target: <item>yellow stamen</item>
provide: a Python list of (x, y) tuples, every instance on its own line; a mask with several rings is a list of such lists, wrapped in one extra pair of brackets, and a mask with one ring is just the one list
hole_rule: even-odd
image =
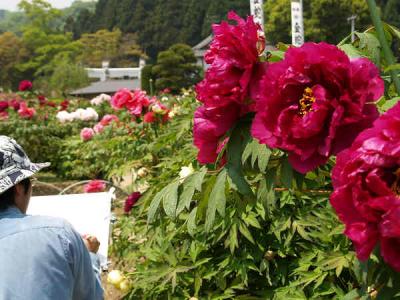
[(314, 96), (313, 97), (313, 92), (311, 88), (307, 87), (304, 91), (303, 96), (299, 101), (300, 108), (299, 109), (299, 114), (302, 116), (306, 115), (308, 112), (312, 111), (312, 105), (315, 101), (316, 100)]
[(395, 181), (392, 184), (391, 188), (395, 194), (400, 195), (400, 168), (398, 169), (394, 172), (394, 174), (396, 177)]

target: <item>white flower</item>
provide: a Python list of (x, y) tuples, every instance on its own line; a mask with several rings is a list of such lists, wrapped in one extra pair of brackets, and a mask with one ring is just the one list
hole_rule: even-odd
[(112, 284), (116, 286), (120, 286), (119, 285), (124, 279), (123, 275), (122, 274), (119, 270), (114, 270), (110, 272), (107, 277), (107, 282)]
[(170, 99), (169, 98), (165, 96), (161, 98), (161, 99), (162, 102), (166, 102)]
[(168, 114), (169, 119), (170, 118), (174, 118), (175, 116), (175, 112), (174, 111), (170, 111)]
[(186, 166), (182, 167), (180, 172), (179, 173), (180, 180), (182, 183), (185, 179), (186, 178), (192, 174), (193, 174), (195, 170), (194, 169), (191, 163), (189, 166)]
[(73, 121), (73, 117), (72, 114), (71, 114), (66, 111), (61, 111), (57, 113), (56, 118), (60, 121), (58, 122), (64, 123)]
[(123, 292), (128, 292), (130, 289), (130, 284), (128, 280), (126, 280), (122, 281), (119, 285), (119, 290), (121, 290)]
[(103, 103), (104, 102), (110, 102), (111, 100), (111, 96), (110, 96), (106, 94), (101, 94), (91, 100), (90, 103), (93, 105), (97, 106)]
[(148, 174), (148, 170), (145, 168), (143, 167), (139, 169), (137, 173), (138, 176), (142, 178), (143, 177), (144, 177)]
[(81, 115), (81, 120), (86, 121), (90, 121), (92, 120), (97, 121), (98, 119), (98, 115), (96, 111), (92, 108), (90, 107), (83, 111), (83, 113)]
[(145, 181), (146, 182), (137, 185), (137, 191), (141, 193), (142, 194), (146, 192), (150, 187), (149, 183)]
[(152, 106), (152, 111), (156, 113), (160, 114), (164, 112), (163, 108), (158, 104), (157, 103)]

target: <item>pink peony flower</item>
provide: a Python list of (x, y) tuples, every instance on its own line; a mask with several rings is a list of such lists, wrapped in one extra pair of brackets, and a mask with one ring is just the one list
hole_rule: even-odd
[(0, 113), (0, 120), (7, 120), (9, 117), (9, 113), (7, 111), (3, 111), (1, 112)]
[(94, 132), (97, 134), (99, 134), (103, 132), (104, 130), (104, 126), (100, 123), (96, 124), (93, 128)]
[(111, 104), (114, 109), (119, 110), (125, 107), (132, 115), (137, 116), (141, 114), (144, 107), (148, 107), (150, 105), (150, 101), (147, 96), (145, 91), (137, 89), (132, 92), (125, 88), (120, 90), (113, 96), (111, 100)]
[(380, 251), (383, 258), (391, 267), (400, 273), (400, 157), (400, 104), (398, 104), (375, 121), (373, 127), (362, 132), (357, 138), (350, 148), (343, 151), (337, 156), (337, 162), (332, 172), (332, 180), (334, 188), (330, 201), (337, 213), (339, 218), (346, 226), (345, 234), (353, 241), (359, 260), (367, 260), (378, 243), (380, 243)]
[(254, 76), (256, 76), (259, 69), (264, 67), (259, 61), (259, 55), (264, 51), (265, 40), (261, 34), (261, 27), (253, 21), (253, 17), (249, 17), (245, 20), (241, 18), (233, 12), (228, 12), (228, 19), (236, 21), (237, 25), (231, 25), (227, 22), (213, 25), (214, 38), (205, 56), (205, 60), (210, 66), (205, 75), (205, 79), (196, 86), (197, 97), (199, 101), (203, 102), (206, 107), (224, 106), (232, 102), (236, 102), (242, 104), (249, 104), (250, 83), (254, 82)]
[(18, 112), (19, 116), (22, 118), (28, 119), (32, 119), (36, 113), (36, 110), (33, 108), (29, 108), (26, 103), (27, 102), (21, 102), (20, 105)]
[(218, 154), (221, 150), (221, 146), (224, 141), (224, 137), (226, 133), (235, 123), (241, 117), (241, 106), (235, 103), (232, 103), (224, 107), (209, 108), (202, 106), (197, 109), (194, 115), (194, 126), (193, 130), (194, 140), (194, 144), (199, 150), (197, 159), (201, 164), (214, 163), (218, 156)]
[(350, 60), (345, 53), (335, 46), (324, 43), (305, 43), (301, 48), (291, 48), (286, 52), (284, 60), (276, 63), (270, 64), (259, 86), (256, 107), (256, 114), (252, 128), (252, 135), (262, 143), (274, 148), (278, 148), (289, 152), (289, 161), (297, 171), (305, 173), (325, 163), (332, 154), (336, 154), (350, 145), (355, 138), (362, 130), (371, 126), (373, 121), (378, 117), (376, 106), (372, 103), (381, 97), (384, 91), (384, 84), (375, 65), (365, 58)]
[(7, 110), (9, 106), (9, 105), (8, 101), (0, 101), (0, 112), (3, 112)]
[(81, 130), (80, 136), (83, 141), (87, 141), (92, 139), (95, 133), (93, 129), (92, 128), (88, 128), (86, 127)]
[(115, 115), (111, 114), (108, 114), (104, 116), (100, 122), (102, 124), (100, 125), (107, 126), (113, 122), (119, 122), (119, 118)]
[(87, 193), (95, 193), (102, 192), (104, 191), (106, 187), (106, 183), (104, 181), (100, 180), (93, 180), (84, 186), (84, 192)]
[(162, 94), (170, 94), (171, 93), (171, 89), (170, 88), (166, 88), (162, 90), (161, 93)]
[(124, 207), (124, 211), (125, 213), (129, 213), (133, 207), (137, 202), (140, 198), (142, 196), (140, 192), (135, 192), (128, 196), (128, 197), (125, 202)]
[(32, 88), (32, 82), (28, 80), (24, 80), (19, 83), (19, 91), (24, 91), (31, 90)]

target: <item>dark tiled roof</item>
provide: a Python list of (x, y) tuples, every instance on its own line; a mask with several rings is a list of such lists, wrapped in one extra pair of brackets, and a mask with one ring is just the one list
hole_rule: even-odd
[(120, 89), (125, 88), (132, 90), (140, 87), (140, 79), (132, 79), (130, 80), (110, 80), (93, 82), (92, 84), (87, 87), (76, 90), (70, 93), (72, 95), (77, 95), (75, 96), (82, 95), (96, 94), (107, 93), (114, 93)]

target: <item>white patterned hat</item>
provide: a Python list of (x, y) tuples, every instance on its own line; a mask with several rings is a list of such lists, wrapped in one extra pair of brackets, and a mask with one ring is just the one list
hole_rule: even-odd
[(51, 163), (32, 163), (20, 145), (13, 139), (7, 136), (0, 135), (0, 194), (27, 178), (30, 177), (43, 168), (48, 167)]

